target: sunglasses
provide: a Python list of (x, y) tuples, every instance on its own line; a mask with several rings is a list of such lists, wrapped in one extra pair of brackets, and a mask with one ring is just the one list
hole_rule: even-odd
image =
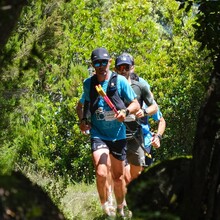
[(116, 67), (117, 69), (117, 70), (121, 71), (125, 71), (123, 70), (128, 71), (129, 71), (131, 66), (127, 64), (124, 64), (120, 65)]
[(95, 61), (93, 64), (94, 67), (107, 66), (108, 62), (108, 60), (98, 60), (100, 61)]

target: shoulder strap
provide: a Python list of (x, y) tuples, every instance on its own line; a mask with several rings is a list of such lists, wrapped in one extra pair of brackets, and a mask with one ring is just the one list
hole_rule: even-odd
[(98, 91), (97, 93), (95, 86), (99, 84), (97, 78), (98, 77), (94, 74), (91, 78), (90, 89), (90, 110), (91, 114), (93, 114), (97, 108), (99, 99)]
[(139, 81), (139, 76), (135, 73), (134, 72), (130, 74), (130, 77), (132, 80)]
[(117, 91), (117, 73), (113, 72), (112, 73), (112, 74), (109, 80), (108, 85), (107, 92), (107, 96), (110, 97)]
[[(124, 103), (122, 99), (120, 97), (118, 93), (117, 86), (117, 73), (113, 72), (112, 73), (108, 83), (107, 91), (106, 93), (109, 98), (116, 107), (117, 111), (118, 110), (126, 108)], [(100, 97), (97, 92), (95, 86), (99, 84), (99, 83), (95, 74), (91, 77), (90, 94), (90, 111), (93, 115), (98, 108), (98, 104)]]
[(107, 90), (107, 95), (113, 103), (115, 106), (117, 110), (124, 109), (126, 108), (126, 106), (123, 99), (120, 96), (118, 92), (117, 86), (118, 80), (118, 74), (114, 72), (112, 72), (112, 75), (109, 81), (108, 87)]

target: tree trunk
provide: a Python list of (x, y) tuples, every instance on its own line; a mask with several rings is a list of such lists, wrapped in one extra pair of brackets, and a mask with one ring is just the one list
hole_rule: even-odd
[(12, 31), (16, 25), (21, 12), (23, 7), (27, 4), (27, 0), (19, 0), (15, 1), (11, 0), (2, 0), (0, 4), (0, 45), (0, 49), (3, 48), (7, 41)]
[(187, 201), (186, 206), (187, 207), (184, 214), (184, 219), (190, 220), (197, 220), (201, 219), (208, 220), (220, 220), (220, 57), (218, 57), (214, 70), (210, 79), (210, 84), (206, 100), (200, 111), (197, 127), (193, 152), (193, 157), (191, 171), (191, 181), (189, 197), (185, 200)]

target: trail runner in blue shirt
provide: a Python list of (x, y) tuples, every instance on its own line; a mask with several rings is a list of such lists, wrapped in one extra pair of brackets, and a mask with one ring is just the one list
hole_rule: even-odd
[[(88, 123), (87, 118), (82, 118), (79, 126), (82, 131), (90, 130), (91, 138), (91, 144), (92, 154), (96, 175), (97, 190), (98, 190), (100, 200), (104, 213), (108, 216), (116, 215), (110, 208), (108, 204), (108, 184), (107, 177), (111, 171), (114, 184), (114, 192), (117, 205), (117, 215), (126, 218), (131, 218), (132, 214), (128, 208), (125, 200), (126, 190), (126, 185), (124, 175), (124, 170), (127, 146), (126, 145), (126, 128), (123, 122), (128, 114), (134, 114), (141, 108), (136, 98), (136, 95), (126, 80), (123, 76), (117, 76), (117, 89), (119, 96), (129, 104), (126, 108), (118, 109), (118, 114), (114, 113), (103, 99), (103, 98), (99, 96), (94, 100), (90, 100), (91, 98), (90, 93), (94, 91), (95, 88), (90, 88), (92, 77), (86, 79), (83, 84), (85, 99), (85, 103), (90, 103), (91, 119), (91, 123)], [(92, 64), (95, 70), (95, 76), (97, 81), (106, 93), (108, 82), (113, 73), (109, 68), (112, 61), (108, 52), (105, 48), (96, 48), (91, 55)], [(85, 112), (85, 105), (84, 110)]]

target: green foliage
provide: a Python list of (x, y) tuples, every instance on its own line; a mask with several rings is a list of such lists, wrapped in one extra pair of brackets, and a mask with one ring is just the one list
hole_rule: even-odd
[[(36, 164), (36, 169), (45, 169), (53, 175), (67, 175), (71, 176), (76, 180), (80, 180), (85, 177), (89, 180), (93, 179), (93, 174), (89, 172), (88, 176), (83, 176), (82, 174), (86, 175), (87, 170), (92, 168), (90, 156), (90, 150), (88, 146), (88, 140), (80, 134), (74, 109), (77, 101), (77, 99), (73, 97), (75, 92), (72, 89), (74, 85), (75, 75), (79, 73), (82, 67), (74, 67), (68, 79), (62, 81), (62, 86), (55, 85), (48, 93), (43, 95), (36, 93), (31, 95), (27, 95), (25, 100), (22, 100), (21, 107), (22, 106), (21, 114), (15, 116), (17, 120), (13, 119), (17, 130), (14, 134), (16, 138), (14, 140), (19, 143), (19, 153), (20, 157), (19, 161), (23, 163), (32, 163)], [(38, 82), (33, 91), (39, 91), (40, 87)], [(82, 163), (82, 158), (87, 162)], [(80, 87), (78, 93), (81, 90)]]
[(207, 51), (197, 52), (200, 45), (193, 39), (194, 35), (193, 26), (195, 20), (193, 12), (186, 14), (183, 10), (178, 10), (179, 4), (174, 1), (162, 0), (148, 1), (144, 0), (128, 1), (73, 0), (69, 1), (58, 0), (60, 1), (32, 1), (24, 8), (16, 28), (2, 51), (0, 59), (1, 68), (0, 85), (1, 116), (0, 151), (0, 169), (5, 172), (17, 164), (33, 165), (36, 171), (43, 170), (55, 175), (67, 176), (76, 181), (84, 180), (90, 182), (94, 176), (93, 166), (91, 159), (89, 137), (81, 134), (77, 124), (77, 118), (75, 108), (82, 91), (82, 82), (88, 75), (87, 68), (90, 62), (90, 53), (94, 48), (102, 46), (106, 47), (114, 58), (121, 52), (129, 52), (134, 56), (136, 72), (149, 81), (156, 100), (160, 106), (167, 124), (162, 146), (156, 153), (156, 159), (164, 159), (176, 155), (191, 154), (194, 134), (198, 111), (209, 76), (205, 74), (212, 68), (211, 62), (203, 59), (208, 55)]
[(198, 8), (197, 9), (196, 18), (194, 26), (195, 30), (195, 39), (201, 43), (200, 51), (202, 51), (206, 47), (209, 51), (209, 56), (215, 61), (220, 54), (219, 55), (220, 48), (220, 34), (219, 30), (220, 26), (220, 5), (218, 0), (214, 1), (194, 0), (195, 1), (189, 0), (178, 0), (181, 2), (180, 7), (185, 9), (185, 11), (188, 11), (194, 7)]

